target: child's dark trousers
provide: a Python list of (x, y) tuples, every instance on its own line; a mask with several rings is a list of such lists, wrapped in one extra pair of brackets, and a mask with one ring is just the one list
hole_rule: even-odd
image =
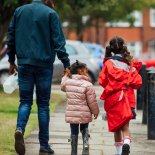
[(85, 124), (70, 124), (71, 131), (71, 135), (78, 135), (79, 133), (79, 125), (80, 127), (80, 131), (83, 131), (86, 127), (87, 129), (89, 124), (87, 123)]

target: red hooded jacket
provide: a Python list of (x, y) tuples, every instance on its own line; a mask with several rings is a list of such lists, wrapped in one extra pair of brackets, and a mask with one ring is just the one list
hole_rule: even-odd
[[(130, 67), (129, 65), (122, 61), (114, 59), (107, 59), (109, 60), (105, 60), (105, 62), (101, 72), (98, 79), (99, 83), (104, 89), (104, 90), (100, 98), (102, 100), (106, 100), (112, 95), (117, 98), (119, 99), (123, 95), (122, 93), (125, 89), (125, 91), (127, 94), (129, 102), (131, 107), (135, 108), (136, 104), (134, 90), (132, 89), (139, 89), (142, 84), (142, 79), (138, 72), (140, 69), (142, 65), (142, 63), (140, 62), (133, 62), (132, 67), (131, 75), (129, 78)], [(107, 102), (105, 102), (110, 105), (104, 105), (106, 111), (106, 107), (108, 107), (113, 103), (109, 103), (113, 101), (108, 101), (108, 103)]]
[(141, 86), (142, 82), (142, 78), (141, 77), (138, 73), (142, 65), (143, 64), (134, 62), (130, 66), (126, 63), (122, 61), (122, 57), (119, 57), (115, 56), (108, 59), (110, 60), (105, 60), (105, 62), (101, 72), (98, 80), (100, 84), (104, 89), (104, 90), (100, 98), (103, 100), (105, 100), (104, 104), (104, 108), (107, 113), (107, 116), (109, 131), (114, 132), (118, 131), (120, 128), (130, 121), (133, 117), (133, 115), (131, 111), (131, 108), (135, 108), (136, 104), (134, 90), (132, 89), (137, 89)]

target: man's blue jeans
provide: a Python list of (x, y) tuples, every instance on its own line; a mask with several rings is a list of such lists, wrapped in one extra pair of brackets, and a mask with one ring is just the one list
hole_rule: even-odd
[(33, 96), (34, 84), (36, 87), (36, 91), (37, 101), (38, 111), (39, 131), (39, 139), (41, 147), (48, 147), (49, 135), (49, 124), (50, 116), (49, 103), (51, 90), (52, 76), (53, 70), (52, 66), (48, 68), (38, 67), (39, 66), (23, 65), (19, 65), (18, 68), (18, 75), (19, 87), (20, 99), (20, 103), (18, 111), (17, 125), (17, 129), (21, 129), (24, 132), (31, 111), (31, 107), (33, 103)]

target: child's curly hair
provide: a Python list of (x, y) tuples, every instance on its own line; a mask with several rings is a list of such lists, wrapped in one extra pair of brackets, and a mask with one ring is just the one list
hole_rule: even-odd
[(133, 57), (131, 56), (129, 51), (128, 50), (126, 44), (125, 46), (125, 41), (120, 37), (117, 36), (113, 37), (110, 41), (108, 46), (106, 47), (105, 58), (110, 57), (112, 56), (112, 52), (115, 54), (121, 54), (125, 62), (129, 65), (130, 65)]
[(72, 64), (70, 70), (72, 75), (73, 74), (78, 74), (78, 70), (81, 69), (83, 69), (87, 67), (85, 63), (79, 62), (81, 61), (76, 60), (76, 62)]

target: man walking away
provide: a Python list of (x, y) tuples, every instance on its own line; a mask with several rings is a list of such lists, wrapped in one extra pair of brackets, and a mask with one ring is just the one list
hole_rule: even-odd
[(8, 51), (10, 66), (10, 73), (13, 74), (17, 70), (17, 66), (15, 64), (15, 56), (17, 57), (18, 67), (19, 92), (20, 96), (20, 103), (18, 111), (17, 124), (15, 134), (15, 148), (16, 152), (20, 155), (25, 155), (25, 148), (23, 135), (24, 135), (26, 125), (31, 111), (31, 107), (33, 102), (33, 96), (34, 84), (36, 87), (37, 102), (38, 110), (39, 132), (40, 152), (39, 150), (40, 155), (50, 155), (55, 153), (48, 143), (49, 139), (49, 122), (50, 118), (49, 113), (49, 103), (51, 90), (53, 67), (56, 54), (60, 60), (61, 60), (64, 66), (65, 71), (69, 72), (70, 61), (66, 52), (65, 47), (65, 39), (62, 30), (59, 18), (57, 14), (53, 9), (54, 5), (54, 0), (35, 0), (30, 4), (25, 5), (16, 9), (13, 16), (8, 30), (7, 39)]

